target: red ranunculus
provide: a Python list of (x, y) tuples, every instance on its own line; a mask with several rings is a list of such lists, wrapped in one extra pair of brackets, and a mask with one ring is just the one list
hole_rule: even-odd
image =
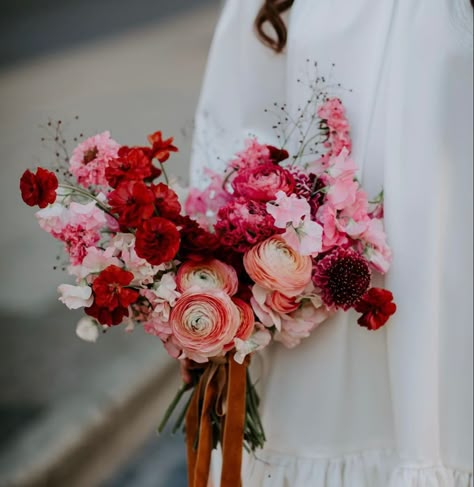
[(165, 218), (173, 220), (179, 215), (181, 211), (181, 206), (177, 194), (165, 184), (160, 183), (157, 185), (153, 185), (151, 188), (154, 194), (155, 198), (155, 206), (157, 211), (159, 215)]
[(235, 192), (235, 196), (242, 197), (248, 200), (267, 202), (275, 199), (277, 191), (282, 191), (289, 196), (294, 191), (296, 184), (294, 177), (291, 172), (273, 163), (266, 163), (253, 166), (240, 170), (232, 182), (232, 186)]
[(118, 152), (118, 157), (109, 161), (108, 165), (105, 171), (105, 176), (110, 186), (115, 188), (123, 181), (137, 180), (142, 181), (147, 181), (155, 179), (161, 174), (161, 170), (153, 166), (151, 154), (149, 149), (144, 147), (132, 147), (122, 146)]
[(92, 284), (92, 288), (94, 295), (94, 304), (100, 308), (107, 308), (110, 312), (118, 308), (126, 308), (137, 300), (139, 296), (138, 291), (128, 287), (134, 278), (133, 273), (126, 271), (115, 265), (110, 265), (102, 271)]
[(367, 328), (370, 330), (376, 330), (383, 326), (396, 311), (397, 307), (393, 300), (393, 294), (387, 290), (379, 288), (370, 288), (367, 292), (358, 302), (355, 306), (355, 311), (362, 313), (362, 315), (358, 320), (359, 325)]
[(165, 262), (171, 261), (176, 255), (180, 246), (180, 234), (175, 224), (164, 218), (158, 216), (144, 222), (142, 226), (137, 229), (136, 236), (135, 250), (138, 256), (146, 260), (153, 265), (159, 265)]
[(152, 157), (157, 159), (162, 163), (166, 161), (170, 156), (170, 152), (178, 152), (178, 148), (173, 145), (173, 137), (163, 140), (161, 131), (158, 131), (148, 136), (148, 140), (152, 146)]
[(123, 319), (129, 315), (128, 308), (119, 307), (111, 311), (106, 307), (99, 307), (95, 302), (93, 305), (85, 309), (86, 314), (95, 318), (100, 323), (104, 325), (112, 326), (119, 325), (123, 320)]
[(20, 180), (20, 188), (23, 201), (29, 206), (33, 206), (37, 205), (41, 208), (45, 208), (49, 204), (55, 203), (56, 197), (56, 191), (58, 187), (58, 179), (54, 173), (39, 167), (35, 175), (30, 170), (26, 170), (23, 174)]
[(149, 189), (143, 181), (124, 181), (119, 184), (117, 188), (108, 195), (108, 201), (113, 212), (119, 214), (119, 223), (122, 228), (129, 228), (138, 227), (142, 221), (148, 219), (153, 215), (155, 208), (154, 204), (155, 198), (153, 191)]

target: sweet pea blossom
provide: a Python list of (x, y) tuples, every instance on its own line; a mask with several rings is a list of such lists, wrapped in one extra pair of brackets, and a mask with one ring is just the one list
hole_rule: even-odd
[(177, 283), (175, 274), (170, 272), (163, 275), (158, 284), (151, 289), (141, 289), (140, 294), (145, 297), (153, 308), (151, 318), (153, 320), (158, 320), (160, 324), (168, 322), (170, 317), (171, 309), (175, 304), (181, 293), (177, 291)]
[(287, 229), (281, 236), (291, 247), (302, 255), (315, 255), (321, 251), (322, 247), (322, 241), (323, 227), (318, 223), (311, 220), (311, 208), (306, 199), (301, 198), (294, 194), (288, 196), (282, 191), (278, 191), (276, 201), (266, 204), (267, 211), (275, 220), (275, 227)]
[(256, 331), (246, 340), (243, 340), (239, 338), (235, 338), (235, 348), (236, 352), (234, 355), (234, 360), (241, 365), (244, 361), (246, 356), (250, 354), (258, 351), (266, 347), (270, 343), (271, 339), (271, 333), (261, 325), (257, 325)]
[(91, 318), (86, 316), (86, 317), (81, 318), (77, 324), (76, 331), (76, 335), (83, 340), (89, 342), (96, 342), (99, 336), (99, 326), (95, 320)]
[(92, 246), (85, 249), (85, 255), (80, 265), (70, 266), (68, 268), (69, 274), (76, 276), (80, 282), (80, 280), (90, 278), (99, 273), (110, 265), (122, 266), (122, 262), (116, 257), (117, 250), (113, 247), (109, 247), (104, 250), (100, 248)]
[(82, 307), (88, 307), (92, 305), (93, 301), (92, 291), (91, 287), (87, 286), (75, 286), (67, 284), (62, 284), (58, 286), (58, 291), (61, 295), (58, 299), (70, 309), (78, 309)]

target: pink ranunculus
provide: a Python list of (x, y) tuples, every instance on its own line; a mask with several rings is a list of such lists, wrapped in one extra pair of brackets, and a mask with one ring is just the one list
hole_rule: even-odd
[(245, 253), (244, 258), (244, 265), (247, 272), (254, 282), (267, 289), (274, 291), (278, 291), (288, 296), (296, 296), (302, 292), (311, 279), (312, 260), (310, 256), (303, 256), (290, 247), (280, 236), (274, 236), (258, 244)]
[(252, 334), (254, 330), (255, 326), (255, 317), (251, 306), (242, 300), (238, 298), (233, 298), (232, 300), (239, 310), (240, 314), (240, 325), (234, 338), (238, 338), (242, 340), (247, 340)]
[(178, 347), (182, 349), (185, 356), (199, 363), (207, 362), (209, 358), (223, 355), (225, 346), (233, 340), (240, 326), (241, 317), (239, 310), (230, 297), (223, 291), (214, 289), (205, 291), (198, 289), (188, 289), (177, 301), (175, 306), (172, 310), (170, 318), (170, 324), (174, 341)]
[(267, 202), (275, 199), (276, 195), (279, 191), (289, 195), (294, 191), (296, 184), (295, 178), (291, 172), (271, 162), (255, 166), (240, 170), (232, 181), (232, 185), (235, 195), (249, 200)]
[(117, 153), (120, 145), (110, 137), (110, 133), (108, 131), (95, 135), (85, 140), (77, 146), (74, 150), (70, 160), (70, 171), (76, 178), (79, 184), (87, 188), (92, 185), (104, 188), (108, 188), (108, 183), (105, 177), (105, 171), (109, 161), (117, 157)]
[(234, 268), (216, 259), (201, 261), (188, 261), (183, 263), (180, 267), (177, 274), (177, 282), (179, 291), (183, 292), (193, 287), (197, 287), (202, 290), (213, 289), (220, 289), (232, 296), (237, 292), (239, 284), (237, 274)]

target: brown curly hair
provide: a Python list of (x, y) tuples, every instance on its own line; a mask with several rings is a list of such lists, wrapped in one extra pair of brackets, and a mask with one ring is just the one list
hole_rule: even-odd
[[(290, 9), (294, 2), (294, 0), (265, 0), (264, 4), (259, 11), (255, 21), (255, 28), (260, 39), (263, 43), (278, 53), (282, 52), (286, 45), (287, 39), (287, 28), (282, 16), (284, 12)], [(273, 30), (273, 36), (265, 31), (265, 26), (269, 24)]]
[[(259, 11), (255, 21), (255, 27), (258, 36), (263, 43), (278, 53), (282, 52), (286, 45), (287, 41), (287, 28), (285, 23), (281, 16), (286, 11), (290, 9), (294, 2), (294, 0), (265, 0), (264, 4)], [(269, 35), (264, 28), (266, 24), (270, 24), (274, 32), (274, 35)], [(474, 7), (474, 0), (470, 0), (472, 6)]]

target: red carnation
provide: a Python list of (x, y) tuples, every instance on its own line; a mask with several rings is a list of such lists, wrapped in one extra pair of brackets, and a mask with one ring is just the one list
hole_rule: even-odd
[(111, 311), (106, 307), (99, 307), (95, 302), (93, 305), (85, 309), (86, 314), (95, 318), (98, 322), (102, 324), (111, 326), (118, 325), (123, 321), (123, 319), (129, 315), (128, 308), (119, 307)]
[(149, 189), (143, 181), (124, 181), (119, 184), (117, 188), (108, 195), (108, 201), (113, 212), (119, 214), (119, 223), (122, 228), (131, 228), (139, 226), (143, 220), (150, 218), (153, 214), (155, 210), (154, 202), (155, 198), (153, 191)]
[(23, 174), (20, 180), (20, 188), (23, 201), (29, 206), (33, 206), (37, 205), (41, 208), (45, 208), (49, 204), (53, 204), (56, 199), (56, 190), (58, 187), (58, 179), (54, 173), (39, 167), (35, 175), (30, 170), (26, 170)]
[(158, 265), (171, 260), (176, 256), (180, 246), (180, 234), (176, 226), (170, 221), (161, 217), (154, 217), (144, 223), (136, 232), (136, 238), (135, 249), (138, 256), (146, 260), (153, 265)]
[(352, 249), (346, 249), (338, 247), (329, 253), (316, 263), (313, 276), (313, 281), (316, 287), (319, 288), (322, 299), (327, 306), (339, 308), (346, 310), (354, 306), (366, 292), (370, 285), (371, 274), (367, 260)]
[(105, 176), (110, 186), (115, 188), (123, 181), (137, 180), (142, 181), (147, 181), (155, 179), (161, 174), (161, 170), (153, 166), (150, 149), (142, 147), (132, 147), (122, 146), (118, 152), (118, 157), (109, 161), (105, 171)]
[(106, 308), (111, 312), (118, 308), (126, 308), (137, 300), (139, 295), (138, 291), (128, 287), (134, 278), (133, 273), (126, 271), (115, 265), (110, 265), (102, 271), (92, 284), (92, 289), (94, 293), (94, 303), (97, 307)]
[(290, 171), (272, 163), (266, 163), (248, 167), (239, 171), (231, 183), (236, 196), (242, 197), (250, 200), (267, 202), (275, 199), (277, 191), (282, 191), (288, 195), (294, 191), (296, 183), (294, 178)]
[(181, 228), (181, 250), (186, 254), (186, 258), (193, 258), (188, 254), (198, 254), (202, 259), (213, 254), (219, 246), (219, 242), (216, 236), (202, 227), (188, 216), (180, 216), (177, 222)]
[(397, 307), (393, 300), (393, 295), (390, 291), (379, 288), (372, 288), (355, 304), (355, 310), (363, 314), (358, 320), (359, 325), (370, 330), (376, 330), (383, 326), (396, 311)]
[(178, 148), (172, 144), (174, 139), (173, 137), (163, 140), (162, 137), (162, 131), (158, 131), (148, 136), (148, 140), (152, 146), (152, 157), (158, 160), (163, 164), (170, 156), (170, 152), (178, 152)]
[(151, 187), (155, 197), (155, 206), (159, 216), (173, 220), (178, 217), (181, 211), (181, 206), (177, 194), (172, 190), (165, 184), (161, 183), (157, 185)]

